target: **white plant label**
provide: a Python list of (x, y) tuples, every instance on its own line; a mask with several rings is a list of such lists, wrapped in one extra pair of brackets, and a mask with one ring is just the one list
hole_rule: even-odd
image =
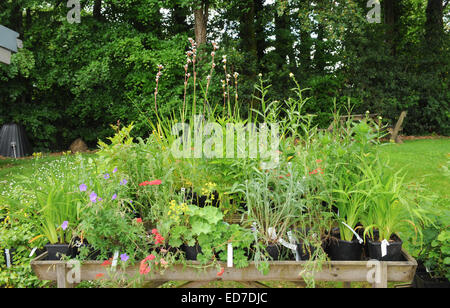
[(276, 229), (272, 227), (269, 227), (267, 231), (269, 236), (272, 240), (276, 240), (277, 236), (276, 233)]
[(297, 247), (297, 245), (296, 244), (292, 244), (287, 242), (281, 238), (280, 238), (278, 242), (285, 247), (292, 250), (296, 251)]
[(355, 235), (357, 239), (360, 244), (363, 244), (363, 241), (359, 235), (348, 225), (344, 222), (341, 223), (344, 224), (347, 228), (351, 230), (354, 235)]
[(11, 266), (10, 254), (9, 249), (5, 249), (5, 253), (7, 268), (10, 268)]
[[(293, 235), (291, 231), (288, 231), (287, 233), (289, 241), (292, 244), (296, 244), (297, 241)], [(292, 250), (296, 259), (296, 261), (300, 261), (300, 257), (297, 252), (297, 249), (294, 250), (293, 248)], [(297, 248), (297, 244), (296, 247)]]
[(115, 251), (114, 254), (112, 264), (112, 268), (115, 268), (117, 265), (118, 261), (119, 251)]
[(232, 266), (233, 268), (233, 250), (232, 243), (228, 243), (227, 248), (227, 267), (231, 268)]
[(389, 242), (385, 239), (381, 242), (381, 256), (383, 257), (387, 255), (387, 246), (389, 246)]
[(37, 249), (37, 247), (33, 248), (29, 256), (30, 257), (32, 257), (35, 253)]

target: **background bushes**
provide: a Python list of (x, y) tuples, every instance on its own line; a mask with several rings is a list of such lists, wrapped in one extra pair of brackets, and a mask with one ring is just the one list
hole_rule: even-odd
[[(209, 92), (209, 102), (220, 110), (223, 103), (221, 80), (226, 78), (220, 60), (225, 53), (228, 57), (227, 73), (239, 72), (239, 104), (243, 114), (256, 107), (254, 84), (260, 72), (272, 85), (270, 99), (284, 100), (293, 86), (288, 73), (294, 73), (301, 86), (310, 88), (311, 99), (306, 106), (308, 112), (317, 114), (315, 121), (321, 127), (329, 126), (335, 98), (338, 106), (347, 105), (349, 98), (356, 112), (377, 112), (394, 124), (403, 109), (409, 112), (403, 129), (405, 134), (449, 134), (449, 19), (449, 7), (446, 0), (382, 0), (381, 24), (366, 22), (367, 1), (339, 1), (338, 7), (331, 4), (337, 1), (278, 0), (271, 4), (261, 0), (221, 1), (209, 1), (209, 18), (206, 26), (208, 42), (216, 41), (221, 46), (216, 56), (216, 67)], [(154, 94), (157, 64), (165, 66), (160, 81), (158, 99), (159, 112), (165, 117), (183, 106), (185, 52), (189, 46), (188, 36), (200, 41), (193, 30), (197, 23), (192, 12), (206, 1), (104, 0), (82, 1), (81, 24), (69, 24), (66, 19), (68, 9), (63, 1), (7, 0), (0, 3), (0, 23), (19, 32), (25, 47), (14, 56), (12, 66), (0, 65), (0, 125), (12, 121), (23, 123), (36, 151), (66, 149), (75, 138), (82, 137), (93, 147), (98, 139), (113, 134), (109, 124), (120, 122), (127, 124), (135, 120), (135, 133), (141, 137), (149, 134), (148, 119), (155, 119)], [(198, 79), (205, 85), (211, 62), (211, 45), (201, 45)], [(192, 101), (192, 77), (188, 92)], [(197, 88), (197, 98), (201, 96), (201, 88)]]

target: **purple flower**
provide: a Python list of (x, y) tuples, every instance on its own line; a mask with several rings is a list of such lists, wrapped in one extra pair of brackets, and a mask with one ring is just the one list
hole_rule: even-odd
[(115, 194), (112, 196), (112, 200), (115, 200), (117, 198), (117, 194)]
[(125, 179), (123, 179), (120, 183), (120, 185), (125, 185), (129, 182)]
[(125, 253), (123, 254), (121, 254), (120, 257), (123, 262), (126, 262), (129, 258), (129, 256)]
[(87, 185), (85, 184), (81, 184), (79, 187), (80, 192), (83, 192), (87, 190)]
[(94, 192), (93, 191), (90, 195), (90, 201), (94, 203), (97, 202), (97, 194)]
[(113, 173), (115, 173), (119, 170), (116, 168), (118, 167), (114, 168)]
[(104, 177), (105, 181), (106, 180), (110, 178), (110, 175), (109, 174), (105, 174)]
[(69, 223), (67, 222), (69, 221), (64, 221), (61, 226), (61, 228), (65, 231), (67, 228)]

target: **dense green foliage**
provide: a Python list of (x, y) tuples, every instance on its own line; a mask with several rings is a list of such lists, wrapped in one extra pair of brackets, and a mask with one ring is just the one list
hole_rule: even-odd
[[(255, 107), (254, 84), (260, 71), (273, 86), (270, 95), (275, 99), (285, 99), (289, 88), (289, 72), (293, 73), (303, 86), (311, 89), (309, 94), (312, 98), (305, 107), (307, 112), (316, 114), (315, 122), (322, 127), (329, 126), (334, 98), (338, 104), (347, 104), (349, 99), (355, 107), (354, 112), (376, 111), (393, 124), (403, 109), (409, 111), (404, 131), (410, 134), (449, 133), (449, 7), (446, 0), (381, 0), (381, 23), (370, 23), (365, 19), (369, 9), (366, 0), (350, 1), (284, 0), (271, 1), (255, 0), (228, 1), (146, 0), (81, 0), (81, 23), (68, 24), (66, 1), (7, 0), (0, 3), (0, 23), (19, 32), (25, 47), (13, 56), (12, 66), (0, 65), (0, 125), (12, 121), (23, 123), (37, 151), (43, 149), (66, 149), (75, 138), (82, 137), (91, 145), (112, 133), (109, 124), (119, 121), (127, 124), (135, 120), (135, 134), (145, 137), (149, 134), (146, 118), (155, 119), (154, 92), (159, 63), (164, 66), (158, 87), (159, 113), (166, 116), (183, 106), (185, 52), (189, 46), (188, 37), (194, 37), (198, 43), (203, 43), (202, 26), (206, 32), (206, 52), (198, 57), (198, 78), (204, 88), (211, 63), (209, 42), (216, 41), (220, 46), (216, 56), (216, 64), (225, 53), (228, 57), (227, 74), (239, 73), (239, 102), (243, 114)], [(209, 91), (210, 104), (222, 108), (222, 79), (226, 79), (222, 65), (217, 65)], [(201, 87), (197, 87), (197, 95), (202, 93)], [(192, 90), (192, 76), (188, 83)], [(234, 89), (234, 78), (229, 83)], [(202, 17), (208, 21), (200, 22)]]

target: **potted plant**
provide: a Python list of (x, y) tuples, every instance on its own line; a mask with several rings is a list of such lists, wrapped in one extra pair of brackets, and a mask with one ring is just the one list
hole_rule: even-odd
[(272, 260), (280, 260), (284, 250), (279, 242), (286, 241), (287, 237), (287, 231), (293, 226), (295, 214), (301, 212), (302, 203), (300, 201), (303, 189), (299, 183), (291, 176), (284, 180), (265, 172), (260, 172), (255, 174), (255, 178), (248, 180), (242, 185), (246, 198), (248, 210), (248, 223), (252, 225), (257, 235), (257, 244), (261, 245)]
[(400, 231), (413, 228), (420, 233), (420, 228), (417, 228), (415, 221), (423, 222), (427, 220), (426, 215), (426, 209), (419, 206), (414, 195), (410, 192), (405, 184), (405, 176), (401, 174), (401, 170), (395, 172), (385, 167), (386, 163), (381, 163), (377, 155), (371, 164), (364, 161), (360, 168), (368, 180), (368, 188), (365, 193), (366, 197), (363, 221), (365, 228), (364, 236), (367, 237), (367, 250), (369, 259), (376, 259), (382, 261), (397, 261), (401, 260), (402, 241), (399, 235)]
[(214, 254), (213, 247), (210, 246), (208, 237), (217, 227), (219, 223), (223, 223), (223, 214), (219, 208), (211, 206), (201, 207), (193, 205), (189, 205), (183, 202), (179, 202), (172, 200), (169, 207), (168, 216), (170, 225), (169, 230), (169, 245), (172, 247), (179, 247), (185, 252), (187, 260), (197, 260), (197, 256), (201, 254), (203, 259), (211, 259)]
[(334, 208), (336, 209), (329, 212), (334, 216), (335, 226), (331, 231), (331, 235), (328, 239), (327, 253), (332, 260), (361, 260), (362, 254), (362, 240), (357, 233), (358, 224), (364, 207), (365, 196), (363, 192), (366, 181), (361, 177), (360, 173), (354, 171), (354, 165), (347, 163), (338, 163), (330, 173), (329, 188), (319, 193), (318, 198), (326, 203), (330, 210)]
[(43, 185), (44, 189), (35, 186), (34, 193), (35, 197), (40, 209), (37, 216), (38, 227), (41, 231), (41, 235), (37, 236), (33, 240), (44, 237), (49, 241), (45, 246), (48, 253), (48, 260), (58, 260), (63, 256), (71, 256), (72, 252), (71, 242), (74, 230), (78, 224), (81, 209), (83, 206), (81, 200), (76, 193), (70, 191), (69, 184), (58, 180), (52, 185)]
[(434, 226), (430, 226), (423, 231), (423, 244), (418, 249), (420, 251), (417, 258), (418, 264), (419, 264), (413, 281), (413, 287), (420, 288), (450, 288), (450, 229), (443, 223), (444, 219), (442, 219)]
[[(77, 232), (82, 235), (96, 253), (97, 259), (106, 260), (112, 257), (115, 252), (126, 253), (131, 260), (138, 260), (146, 256), (150, 250), (151, 237), (147, 233), (141, 219), (135, 219), (127, 209), (119, 205), (104, 203), (106, 204), (96, 204), (85, 209), (82, 214), (82, 219)], [(86, 252), (80, 255), (80, 258), (85, 257), (89, 257), (90, 253)]]

